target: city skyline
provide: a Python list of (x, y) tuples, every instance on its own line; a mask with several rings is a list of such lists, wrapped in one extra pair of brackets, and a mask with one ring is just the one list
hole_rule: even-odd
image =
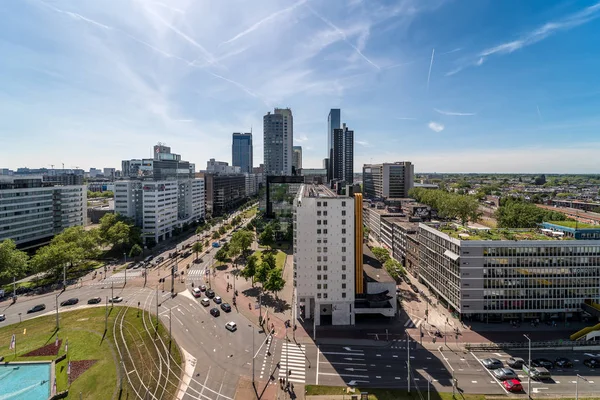
[(101, 5), (67, 0), (59, 2), (10, 2), (2, 8), (7, 17), (0, 31), (0, 45), (7, 61), (0, 66), (3, 90), (0, 94), (0, 136), (10, 144), (0, 151), (1, 168), (47, 168), (65, 163), (65, 168), (119, 167), (121, 159), (130, 159), (160, 141), (181, 150), (191, 162), (202, 166), (209, 158), (231, 161), (231, 133), (254, 128), (254, 166), (263, 162), (262, 116), (275, 107), (294, 110), (294, 144), (303, 146), (303, 167), (319, 168), (327, 150), (327, 114), (331, 108), (340, 108), (356, 133), (354, 171), (360, 171), (363, 164), (412, 160), (418, 172), (595, 173), (600, 142), (596, 139), (599, 84), (596, 74), (600, 61), (589, 53), (589, 40), (600, 27), (600, 3), (556, 1), (521, 2), (513, 1), (469, 4), (446, 1), (383, 1), (375, 7), (366, 2), (267, 1), (257, 5), (218, 3), (207, 13), (203, 5), (185, 2), (151, 3), (110, 1)]

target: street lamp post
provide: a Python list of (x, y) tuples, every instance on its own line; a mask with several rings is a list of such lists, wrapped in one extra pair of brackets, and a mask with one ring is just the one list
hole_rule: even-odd
[(410, 395), (410, 374), (411, 376), (410, 369), (410, 337), (408, 333), (407, 334), (407, 378), (408, 392)]
[(444, 327), (444, 343), (446, 347), (447, 344), (447, 323), (448, 323), (446, 320)]
[(578, 374), (577, 373), (575, 385), (576, 385), (576, 396), (575, 400), (578, 400), (578, 383), (579, 379), (581, 379), (587, 382), (590, 382), (586, 378)]
[(528, 398), (531, 399), (531, 340), (528, 335), (524, 334), (523, 336), (528, 340)]
[(57, 294), (55, 298), (56, 306), (56, 329), (59, 330), (59, 317), (58, 302), (58, 298), (59, 294)]

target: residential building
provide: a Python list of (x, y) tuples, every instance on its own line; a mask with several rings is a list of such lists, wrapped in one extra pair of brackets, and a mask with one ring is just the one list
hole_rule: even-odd
[(292, 165), (296, 172), (296, 174), (298, 174), (298, 170), (303, 168), (302, 167), (302, 146), (293, 146), (293, 154)]
[(112, 180), (114, 180), (116, 176), (116, 169), (114, 168), (103, 168), (103, 174), (105, 178)]
[(331, 153), (332, 179), (336, 181), (343, 182), (347, 184), (353, 184), (354, 140), (354, 131), (348, 129), (345, 122), (341, 128), (337, 128), (333, 130), (333, 149)]
[(241, 172), (250, 174), (253, 173), (253, 154), (252, 133), (233, 133), (232, 138), (232, 166), (240, 168)]
[(55, 235), (72, 226), (84, 226), (86, 222), (87, 192), (85, 185), (62, 185), (58, 186), (44, 181), (42, 176), (32, 176), (2, 175), (0, 179), (0, 242), (6, 239), (11, 239), (21, 247), (29, 247), (48, 242)]
[(333, 173), (334, 169), (332, 164), (334, 159), (334, 130), (341, 128), (341, 109), (331, 109), (328, 115), (327, 127), (328, 131), (327, 142), (327, 154), (326, 154), (328, 174), (328, 181), (334, 180)]
[(103, 171), (99, 169), (95, 168), (90, 168), (89, 175), (90, 178), (94, 178), (98, 176), (102, 176), (103, 175)]
[(249, 197), (257, 195), (260, 185), (262, 182), (262, 174), (251, 174), (245, 173), (245, 193), (247, 197)]
[(561, 236), (556, 237), (540, 230), (480, 230), (468, 229), (455, 225), (431, 225), (419, 223), (419, 277), (441, 300), (448, 308), (456, 312), (462, 320), (474, 320), (486, 322), (516, 320), (566, 321), (572, 318), (576, 319), (582, 314), (584, 301), (600, 302), (600, 244), (598, 240), (563, 240)]
[(206, 212), (214, 217), (222, 214), (242, 204), (247, 199), (246, 188), (246, 178), (244, 174), (232, 174), (206, 173), (204, 177), (205, 181), (206, 195)]
[(194, 164), (182, 160), (180, 155), (172, 153), (170, 148), (160, 143), (154, 147), (154, 155), (153, 159), (126, 160), (122, 161), (123, 171), (128, 180), (114, 182), (115, 201), (114, 205), (115, 213), (130, 217), (142, 231), (142, 236), (146, 244), (160, 242), (172, 236), (175, 229), (179, 229), (185, 225), (196, 223), (204, 219), (205, 213), (205, 183), (203, 178), (195, 178), (195, 168)]
[(314, 319), (314, 325), (354, 325), (357, 318), (370, 314), (378, 314), (393, 318), (396, 312), (395, 289), (396, 283), (363, 244), (362, 209), (362, 193), (354, 194), (349, 186), (344, 195), (340, 195), (323, 185), (315, 185), (303, 184), (298, 192), (294, 201), (294, 296), (297, 300), (297, 315), (304, 319)]
[(375, 164), (365, 164), (363, 167), (363, 191), (366, 198), (375, 198), (379, 199), (396, 198), (408, 198), (410, 189), (414, 188), (414, 167), (411, 162), (407, 161), (402, 162)]
[(291, 176), (292, 170), (293, 118), (291, 108), (283, 109), (275, 108), (273, 113), (269, 112), (264, 116), (263, 121), (264, 147), (264, 156), (265, 174), (270, 175)]
[(84, 176), (79, 174), (66, 173), (64, 174), (43, 175), (42, 178), (44, 182), (49, 184), (56, 185), (64, 186), (83, 185), (83, 180)]
[(228, 162), (219, 161), (215, 161), (215, 159), (211, 159), (207, 162), (207, 166), (206, 173), (223, 174), (241, 174), (242, 172), (240, 166), (229, 166)]

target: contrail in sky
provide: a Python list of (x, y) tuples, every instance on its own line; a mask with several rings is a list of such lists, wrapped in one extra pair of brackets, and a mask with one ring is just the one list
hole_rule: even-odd
[(430, 77), (432, 69), (434, 59), (434, 55), (435, 49), (432, 49), (432, 53), (431, 58), (429, 70), (427, 81), (427, 92), (429, 91)]

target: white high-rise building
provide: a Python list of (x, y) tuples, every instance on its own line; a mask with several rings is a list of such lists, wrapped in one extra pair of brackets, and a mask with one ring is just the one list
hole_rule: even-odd
[[(354, 325), (355, 279), (355, 197), (339, 196), (323, 185), (303, 185), (294, 201), (294, 273), (295, 295), (298, 314), (303, 318), (315, 318), (315, 324)], [(362, 258), (362, 251), (358, 256)]]
[(293, 118), (291, 109), (285, 109), (275, 108), (273, 113), (269, 112), (263, 117), (264, 155), (265, 174), (270, 175), (291, 176), (292, 172), (293, 154), (292, 150), (293, 146)]
[(52, 183), (43, 181), (42, 176), (21, 176), (12, 175), (0, 177), (0, 242), (6, 239), (12, 239), (17, 244), (21, 245), (34, 241), (40, 243), (45, 239), (49, 239), (69, 227), (76, 226), (84, 226), (87, 218), (87, 187), (83, 185), (72, 185), (56, 186)]

